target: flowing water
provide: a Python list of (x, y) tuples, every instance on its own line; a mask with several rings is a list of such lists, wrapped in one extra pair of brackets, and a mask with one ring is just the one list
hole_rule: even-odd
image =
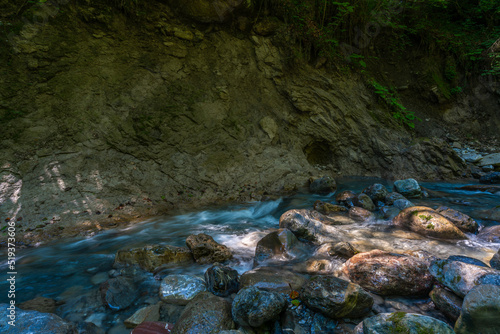
[[(205, 233), (213, 236), (216, 241), (226, 245), (234, 251), (235, 258), (230, 265), (242, 273), (252, 268), (256, 242), (270, 231), (279, 227), (279, 216), (289, 209), (310, 208), (316, 200), (334, 201), (333, 194), (326, 196), (306, 194), (298, 194), (294, 196), (266, 202), (257, 202), (214, 208), (172, 216), (150, 219), (129, 227), (106, 231), (96, 236), (62, 241), (37, 248), (17, 250), (17, 260), (16, 303), (20, 303), (38, 296), (42, 296), (55, 299), (65, 299), (64, 295), (76, 287), (80, 295), (96, 287), (90, 280), (95, 274), (111, 271), (115, 252), (122, 247), (130, 248), (150, 244), (165, 244), (177, 246), (185, 246), (185, 238), (191, 234)], [(453, 241), (442, 241), (423, 238), (394, 228), (389, 220), (378, 219), (367, 223), (342, 226), (350, 240), (361, 252), (377, 248), (394, 251), (413, 250), (426, 250), (436, 256), (444, 258), (450, 255), (467, 255), (487, 262), (500, 245), (483, 241), (469, 234), (469, 240)], [(500, 204), (500, 196), (483, 192), (464, 191), (457, 188), (472, 183), (420, 183), (430, 193), (432, 197), (412, 201), (417, 205), (426, 205), (435, 208), (441, 204), (470, 215), (483, 226), (500, 224), (499, 222), (478, 219), (482, 210), (490, 209)], [(382, 183), (391, 190), (392, 182), (371, 178), (351, 178), (339, 180), (339, 191), (346, 190), (360, 191), (373, 183)], [(202, 275), (208, 267), (195, 264), (171, 269), (170, 273), (189, 273)], [(8, 302), (7, 295), (8, 287), (5, 281), (0, 283), (0, 303)], [(7, 272), (6, 255), (2, 253), (1, 271)]]

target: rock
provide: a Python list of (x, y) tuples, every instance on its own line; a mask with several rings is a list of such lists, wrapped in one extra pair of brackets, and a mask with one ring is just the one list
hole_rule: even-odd
[(233, 318), (240, 326), (257, 328), (269, 321), (276, 320), (285, 307), (285, 299), (281, 294), (263, 290), (261, 290), (255, 287), (249, 287), (240, 290), (233, 301), (232, 308), (232, 312)]
[(27, 301), (20, 304), (19, 303), (19, 308), (26, 311), (31, 310), (40, 312), (45, 313), (55, 313), (57, 305), (56, 301), (53, 299), (42, 297), (37, 297), (35, 298)]
[(188, 248), (163, 245), (148, 245), (140, 248), (126, 249), (121, 249), (116, 253), (115, 258), (114, 266), (117, 267), (121, 265), (132, 265), (136, 264), (145, 270), (152, 272), (158, 267), (165, 264), (176, 264), (193, 263), (193, 258), (191, 253)]
[(491, 226), (483, 228), (478, 234), (477, 237), (482, 240), (495, 243), (500, 243), (500, 225), (494, 225), (496, 226)]
[(353, 205), (364, 209), (370, 211), (374, 211), (376, 208), (376, 206), (368, 195), (362, 193), (357, 195), (352, 199), (352, 201)]
[(493, 273), (486, 274), (480, 277), (477, 281), (478, 285), (485, 284), (492, 285), (496, 285), (500, 286), (500, 271), (495, 271), (497, 272)]
[(455, 325), (455, 332), (458, 334), (481, 333), (498, 333), (500, 326), (500, 297), (500, 286), (490, 285), (480, 285), (473, 288), (465, 297), (463, 302), (460, 316)]
[(448, 261), (457, 261), (469, 264), (472, 264), (477, 266), (484, 267), (488, 268), (488, 265), (481, 261), (477, 259), (465, 256), (457, 255), (452, 255), (447, 258)]
[(166, 303), (165, 304), (164, 302), (160, 304), (160, 320), (163, 322), (171, 323), (173, 324), (177, 322), (185, 308), (185, 305), (181, 305)]
[(393, 206), (398, 209), (401, 210), (403, 210), (407, 208), (415, 206), (412, 202), (406, 199), (398, 199), (394, 201)]
[(203, 23), (222, 22), (228, 21), (235, 13), (244, 9), (250, 6), (250, 2), (245, 0), (173, 0), (173, 2), (182, 12), (184, 14), (195, 20)]
[(430, 292), (430, 296), (437, 309), (439, 309), (446, 317), (454, 322), (457, 320), (460, 315), (463, 299), (459, 297), (452, 292), (440, 287), (434, 287), (434, 289)]
[(390, 192), (392, 193), (388, 193), (385, 198), (384, 201), (386, 205), (393, 205), (394, 202), (399, 199), (405, 199), (407, 198), (397, 192)]
[(266, 116), (260, 120), (259, 124), (264, 132), (269, 136), (270, 140), (273, 140), (276, 136), (278, 132), (278, 126), (274, 120), (274, 119), (268, 116)]
[(493, 165), (485, 165), (487, 166), (482, 166), (482, 168), (481, 168), (483, 172), (487, 172), (486, 173), (494, 171), (494, 169), (495, 169)]
[(262, 290), (277, 292), (289, 293), (292, 289), (298, 291), (306, 281), (307, 277), (288, 270), (276, 267), (260, 267), (243, 273), (240, 278), (240, 288), (251, 287), (255, 287)]
[(360, 252), (355, 248), (348, 242), (340, 242), (338, 243), (327, 243), (322, 245), (315, 251), (315, 255), (322, 256), (338, 257), (339, 258), (348, 259)]
[(339, 204), (344, 205), (348, 207), (350, 207), (354, 204), (352, 204), (353, 199), (356, 195), (356, 193), (352, 191), (348, 190), (340, 192), (336, 195), (335, 199)]
[(197, 295), (206, 290), (206, 284), (202, 279), (195, 276), (176, 274), (166, 276), (162, 281), (159, 290), (160, 299), (166, 302), (181, 305), (185, 305)]
[(495, 254), (493, 256), (490, 260), (489, 265), (490, 263), (491, 268), (493, 268), (497, 270), (500, 270), (500, 248), (499, 251)]
[(90, 280), (93, 285), (99, 285), (109, 279), (110, 277), (107, 272), (100, 272), (91, 277), (91, 279)]
[(464, 232), (477, 233), (479, 226), (479, 224), (467, 215), (460, 212), (456, 210), (441, 206), (436, 209), (436, 211), (449, 220), (457, 227)]
[(108, 308), (114, 311), (122, 310), (127, 308), (133, 303), (137, 296), (137, 291), (135, 286), (132, 280), (122, 276), (118, 276), (120, 277), (112, 278), (101, 284), (99, 289), (103, 304)]
[(392, 220), (394, 218), (399, 214), (401, 210), (395, 207), (390, 206), (387, 206), (380, 208), (380, 212), (382, 215), (384, 219), (388, 219)]
[(485, 156), (479, 161), (478, 165), (481, 166), (485, 166), (489, 165), (496, 166), (500, 166), (500, 153), (494, 153)]
[(420, 206), (414, 206), (403, 210), (393, 219), (393, 223), (397, 226), (403, 227), (422, 235), (431, 237), (447, 239), (466, 239), (465, 234), (446, 218), (431, 208)]
[(364, 319), (361, 326), (362, 330), (354, 333), (363, 333), (390, 334), (399, 333), (418, 334), (422, 333), (443, 334), (454, 334), (453, 329), (447, 324), (442, 321), (431, 317), (418, 314), (399, 312), (393, 313), (382, 313), (372, 317)]
[(332, 214), (330, 213), (344, 212), (348, 210), (346, 207), (339, 205), (335, 205), (330, 203), (324, 202), (317, 200), (314, 204), (313, 208), (322, 214), (327, 215)]
[(418, 183), (415, 179), (411, 179), (401, 180), (395, 181), (394, 184), (395, 191), (399, 193), (407, 198), (411, 199), (412, 198), (418, 198), (422, 197), (422, 191)]
[[(0, 332), (7, 334), (24, 334), (33, 333), (56, 334), (73, 334), (76, 332), (74, 327), (72, 324), (65, 321), (55, 314), (49, 313), (44, 313), (31, 310), (27, 311), (20, 309), (8, 304), (0, 304), (0, 316), (2, 320), (0, 323)], [(14, 320), (15, 326), (11, 326), (8, 322)], [(16, 317), (13, 319), (8, 317), (13, 314)]]
[(300, 273), (318, 275), (334, 274), (336, 276), (341, 273), (341, 268), (344, 262), (339, 259), (316, 259), (312, 258), (304, 262), (295, 264), (293, 267), (293, 271)]
[(160, 313), (160, 303), (144, 307), (138, 310), (131, 316), (124, 321), (125, 326), (128, 328), (135, 328), (140, 324), (144, 322), (155, 322), (159, 321)]
[(360, 207), (356, 206), (352, 206), (349, 210), (349, 217), (357, 221), (365, 221), (370, 219), (374, 217), (373, 213), (370, 211)]
[(381, 184), (374, 184), (361, 191), (366, 194), (367, 194), (374, 203), (379, 202), (384, 202), (386, 197), (389, 193), (386, 187)]
[(218, 333), (223, 330), (229, 330), (234, 328), (234, 324), (231, 315), (231, 304), (223, 298), (215, 296), (208, 292), (201, 292), (187, 305), (180, 318), (176, 323), (172, 331), (173, 334), (179, 334)]
[(221, 263), (228, 260), (232, 258), (232, 254), (229, 248), (216, 242), (211, 236), (204, 234), (200, 234), (196, 235), (191, 235), (187, 237), (186, 242), (187, 246), (191, 251), (196, 262), (200, 264)]
[(348, 276), (350, 280), (362, 286), (363, 288), (381, 295), (423, 295), (428, 293), (432, 287), (433, 279), (427, 268), (427, 264), (423, 261), (415, 257), (406, 255), (391, 253), (379, 250), (358, 254), (349, 259), (345, 264), (344, 273)]
[(318, 178), (312, 181), (310, 184), (309, 188), (312, 193), (321, 194), (327, 194), (335, 192), (337, 188), (336, 182), (333, 177), (327, 176), (323, 176), (325, 177)]
[(442, 284), (451, 290), (460, 297), (464, 297), (473, 287), (479, 284), (478, 280), (480, 277), (490, 273), (495, 273), (495, 270), (457, 261), (440, 260), (436, 260), (431, 263), (429, 270), (434, 277)]
[(106, 334), (106, 333), (103, 329), (98, 327), (98, 326), (91, 322), (80, 322), (76, 324), (77, 328), (76, 329), (78, 334)]
[(278, 19), (273, 17), (264, 17), (264, 18), (255, 24), (253, 28), (254, 32), (259, 35), (264, 36), (268, 36), (274, 34), (279, 27), (280, 24)]
[(105, 314), (106, 310), (103, 304), (102, 297), (100, 291), (96, 289), (94, 289), (85, 294), (81, 295), (81, 290), (78, 295), (70, 299), (66, 299), (64, 304), (57, 309), (57, 314), (68, 321), (76, 323), (86, 321), (93, 321), (97, 326), (101, 325), (100, 320), (88, 319), (88, 315)]
[(138, 325), (130, 334), (168, 334), (172, 333), (173, 325), (165, 322), (151, 322), (147, 321), (149, 322), (144, 322)]
[(310, 309), (317, 311), (330, 318), (356, 317), (360, 317), (368, 313), (373, 305), (373, 299), (370, 294), (363, 290), (360, 286), (335, 277), (325, 276), (313, 276), (305, 283), (300, 292), (300, 298)]
[(267, 235), (258, 241), (255, 252), (254, 265), (255, 266), (267, 261), (274, 259), (280, 261), (293, 259), (295, 256), (293, 251), (299, 243), (297, 238), (290, 230), (282, 228)]
[(483, 157), (482, 155), (475, 152), (466, 152), (462, 154), (461, 155), (461, 156), (466, 162), (475, 163), (481, 160)]
[(219, 265), (215, 265), (207, 269), (205, 273), (205, 279), (207, 286), (207, 290), (212, 293), (218, 296), (224, 297), (237, 292), (239, 288), (239, 275), (237, 271), (229, 267)]
[(480, 181), (478, 182), (485, 184), (499, 184), (500, 182), (500, 172), (490, 172), (480, 177)]

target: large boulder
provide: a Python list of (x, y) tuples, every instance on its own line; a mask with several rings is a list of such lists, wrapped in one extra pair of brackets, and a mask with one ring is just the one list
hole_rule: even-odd
[(138, 265), (145, 270), (153, 272), (158, 267), (165, 264), (178, 264), (193, 263), (193, 257), (189, 249), (182, 247), (178, 247), (166, 245), (148, 245), (140, 248), (122, 249), (116, 253), (114, 265), (115, 267), (123, 265)]
[(237, 271), (229, 267), (219, 265), (215, 265), (207, 269), (204, 275), (207, 286), (207, 290), (212, 293), (218, 296), (224, 297), (229, 295), (238, 291), (239, 287), (239, 275)]
[(386, 197), (389, 193), (386, 187), (381, 184), (374, 184), (364, 189), (362, 192), (368, 195), (374, 203), (380, 202), (384, 202)]
[(231, 304), (226, 300), (220, 297), (218, 297), (208, 292), (202, 292), (189, 302), (179, 319), (175, 324), (171, 334), (200, 334), (198, 333), (215, 334), (223, 330), (230, 330), (234, 328), (234, 324), (231, 315)]
[(423, 295), (428, 293), (432, 287), (433, 281), (433, 276), (429, 273), (427, 265), (424, 261), (415, 257), (401, 254), (390, 253), (379, 250), (357, 254), (351, 258), (345, 263), (344, 272), (350, 280), (362, 286), (363, 288), (381, 295)]
[(353, 317), (355, 318), (360, 317), (368, 313), (373, 305), (373, 299), (370, 294), (365, 291), (358, 285), (341, 279), (336, 277), (328, 276), (312, 276), (302, 288), (300, 292), (300, 298), (310, 309), (319, 312), (328, 317), (333, 318)]
[(286, 305), (286, 300), (280, 293), (276, 293), (259, 289), (255, 287), (248, 287), (240, 290), (233, 301), (232, 310), (233, 319), (241, 326), (246, 327), (259, 327), (269, 321), (276, 320), (285, 307)]
[(278, 267), (260, 267), (243, 273), (240, 278), (240, 288), (251, 287), (255, 287), (263, 290), (286, 293), (289, 293), (291, 289), (299, 290), (307, 280), (306, 276)]
[(418, 334), (454, 334), (453, 329), (447, 324), (442, 321), (431, 317), (418, 314), (399, 312), (393, 313), (381, 313), (375, 316), (363, 320), (363, 322), (356, 329), (361, 331), (355, 331), (356, 334), (360, 333), (365, 334), (393, 334), (397, 333)]
[(492, 334), (500, 332), (500, 286), (492, 285), (480, 285), (473, 288), (465, 297), (463, 302), (460, 316), (455, 325), (455, 332), (458, 334), (481, 333), (490, 333)]
[(56, 334), (75, 334), (76, 330), (72, 324), (51, 313), (44, 313), (32, 310), (26, 311), (9, 304), (0, 304), (0, 315), (2, 320), (0, 322), (0, 333), (9, 334), (24, 334), (33, 333)]
[(458, 261), (440, 260), (436, 260), (431, 263), (429, 269), (430, 273), (442, 284), (451, 290), (460, 297), (464, 297), (471, 289), (480, 284), (479, 279), (483, 276), (496, 273), (496, 270)]
[(133, 303), (137, 296), (137, 291), (134, 283), (131, 279), (121, 276), (109, 279), (100, 285), (100, 292), (103, 304), (108, 308), (115, 311), (126, 309), (128, 307)]
[(258, 241), (255, 252), (254, 263), (254, 267), (264, 262), (274, 260), (278, 260), (280, 261), (293, 259), (295, 257), (294, 250), (299, 243), (297, 237), (289, 230), (283, 228), (270, 233)]
[(434, 287), (434, 288), (429, 295), (434, 304), (446, 317), (454, 322), (457, 320), (460, 315), (463, 299), (459, 297), (452, 292), (440, 287)]
[(232, 254), (229, 248), (216, 242), (211, 236), (204, 234), (200, 234), (196, 235), (192, 235), (188, 236), (186, 240), (186, 244), (191, 251), (196, 262), (200, 264), (221, 263), (228, 260), (232, 258)]
[(447, 239), (466, 239), (466, 235), (449, 220), (434, 210), (430, 208), (422, 206), (413, 206), (415, 207), (410, 207), (403, 210), (393, 219), (393, 223), (397, 226), (403, 227), (422, 235), (431, 237)]
[(200, 278), (195, 276), (176, 274), (165, 276), (162, 281), (159, 290), (160, 299), (165, 302), (183, 305), (187, 304), (198, 294), (206, 290), (206, 283)]
[(337, 188), (336, 182), (333, 177), (325, 176), (324, 177), (318, 178), (312, 181), (310, 184), (309, 188), (312, 193), (323, 194), (327, 194), (335, 192)]
[(436, 209), (436, 211), (452, 222), (457, 227), (464, 232), (476, 233), (478, 231), (479, 225), (477, 222), (467, 215), (462, 213), (458, 211), (447, 207), (441, 206)]
[(422, 197), (422, 191), (418, 183), (415, 179), (409, 178), (411, 179), (402, 180), (398, 180), (394, 182), (394, 190), (407, 198), (418, 198)]
[(240, 11), (251, 6), (251, 1), (247, 0), (170, 0), (174, 5), (181, 10), (182, 13), (197, 21), (204, 23), (220, 22), (224, 22)]

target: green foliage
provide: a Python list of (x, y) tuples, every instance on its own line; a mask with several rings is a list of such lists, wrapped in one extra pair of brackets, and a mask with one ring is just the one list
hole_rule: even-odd
[(373, 79), (370, 83), (375, 92), (388, 106), (393, 112), (393, 116), (395, 119), (411, 128), (415, 128), (415, 120), (421, 120), (415, 116), (414, 112), (406, 109), (401, 103), (395, 91), (391, 90), (375, 81)]

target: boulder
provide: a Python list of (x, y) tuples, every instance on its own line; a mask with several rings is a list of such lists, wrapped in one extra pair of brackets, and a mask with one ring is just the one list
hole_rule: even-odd
[(486, 174), (481, 176), (479, 182), (485, 184), (499, 184), (500, 182), (500, 172), (490, 172)]
[[(7, 334), (24, 334), (33, 333), (56, 334), (74, 334), (76, 331), (72, 323), (67, 322), (56, 315), (51, 313), (44, 313), (32, 310), (25, 311), (9, 304), (0, 304), (0, 314), (2, 321), (0, 321), (0, 332)], [(13, 314), (15, 317), (14, 326), (9, 325), (9, 321), (13, 321), (9, 316)], [(7, 309), (10, 307), (14, 309)]]
[(193, 263), (193, 258), (191, 253), (188, 248), (165, 245), (148, 245), (140, 248), (122, 249), (116, 252), (114, 266), (117, 267), (123, 265), (138, 265), (145, 270), (152, 272), (158, 267), (165, 264), (178, 264)]
[(114, 311), (122, 310), (127, 308), (133, 303), (137, 296), (137, 290), (132, 280), (122, 276), (110, 279), (101, 284), (99, 289), (103, 304), (108, 308)]
[(412, 198), (421, 198), (422, 196), (422, 191), (418, 183), (415, 179), (409, 178), (411, 179), (402, 180), (398, 180), (394, 182), (394, 190), (407, 198), (411, 199)]
[(187, 237), (186, 242), (187, 246), (191, 251), (196, 262), (200, 264), (221, 263), (228, 260), (232, 258), (232, 254), (229, 248), (216, 242), (211, 236), (204, 234), (200, 234), (196, 235), (191, 235)]
[(195, 276), (176, 274), (165, 276), (162, 281), (159, 290), (160, 299), (166, 302), (181, 305), (185, 305), (197, 295), (206, 290), (206, 283), (200, 278)]
[(429, 270), (434, 277), (442, 284), (451, 290), (460, 297), (464, 297), (472, 288), (479, 284), (479, 279), (486, 274), (497, 272), (493, 269), (479, 266), (458, 261), (440, 260), (434, 260), (430, 265)]
[(289, 229), (283, 228), (270, 233), (258, 241), (255, 252), (254, 263), (254, 267), (264, 262), (272, 260), (276, 260), (280, 261), (293, 259), (295, 257), (294, 250), (299, 243), (297, 238)]
[(500, 243), (500, 225), (496, 225), (494, 226), (489, 226), (484, 228), (478, 233), (477, 237), (482, 240), (495, 243)]
[(394, 202), (399, 199), (407, 199), (403, 195), (397, 192), (390, 192), (392, 193), (388, 193), (385, 198), (384, 201), (386, 205), (393, 205)]
[(360, 207), (356, 206), (352, 206), (349, 210), (348, 215), (349, 213), (349, 217), (357, 221), (361, 222), (366, 221), (374, 217), (374, 214), (370, 211)]
[(363, 193), (356, 195), (352, 200), (353, 205), (364, 209), (369, 211), (373, 211), (377, 208), (373, 202), (369, 196)]
[(455, 325), (455, 332), (458, 334), (481, 333), (498, 333), (500, 328), (500, 286), (492, 285), (480, 285), (473, 288), (465, 297), (463, 302), (460, 316)]
[(379, 202), (384, 202), (386, 197), (389, 193), (386, 187), (381, 184), (374, 184), (364, 189), (362, 192), (368, 195), (374, 203)]
[(201, 292), (192, 300), (189, 303), (184, 310), (179, 319), (175, 324), (171, 334), (196, 334), (205, 333), (209, 334), (214, 333), (218, 333), (223, 330), (230, 330), (234, 328), (234, 324), (231, 315), (231, 304), (226, 300), (220, 297), (218, 297), (208, 292)]
[(212, 293), (218, 296), (223, 297), (227, 296), (238, 291), (239, 287), (239, 275), (237, 271), (229, 267), (219, 265), (215, 265), (207, 269), (205, 273), (205, 279), (207, 286), (207, 290)]
[(317, 211), (321, 213), (321, 214), (328, 215), (332, 213), (343, 212), (347, 211), (347, 209), (345, 206), (330, 204), (332, 203), (323, 202), (319, 200), (316, 200), (314, 204), (313, 209)]
[(240, 290), (234, 299), (232, 305), (232, 312), (233, 318), (240, 326), (257, 328), (269, 321), (276, 320), (285, 307), (286, 300), (281, 294), (263, 290), (261, 290), (255, 287), (249, 287)]
[(128, 328), (134, 328), (144, 322), (155, 322), (159, 321), (160, 315), (160, 303), (144, 307), (138, 310), (131, 316), (124, 321), (125, 326)]
[(466, 239), (466, 235), (449, 220), (434, 210), (430, 208), (422, 206), (414, 206), (403, 210), (393, 219), (393, 223), (398, 226), (408, 229), (424, 236), (447, 239)]
[(352, 202), (353, 199), (356, 195), (356, 193), (352, 191), (348, 190), (344, 191), (343, 191), (337, 194), (335, 198), (336, 202), (342, 205), (349, 207), (353, 205)]
[(140, 324), (131, 331), (130, 334), (168, 334), (172, 333), (173, 325), (165, 322), (159, 322), (157, 321), (153, 322), (147, 321)]
[(449, 220), (457, 227), (464, 232), (476, 233), (478, 231), (479, 225), (477, 222), (467, 215), (460, 212), (456, 210), (441, 206), (436, 209), (436, 211)]
[(369, 293), (362, 289), (359, 285), (331, 276), (313, 276), (305, 283), (300, 292), (300, 299), (311, 309), (331, 318), (355, 317), (360, 317), (368, 313), (373, 305), (373, 299)]
[(344, 273), (348, 276), (350, 280), (362, 286), (363, 288), (381, 295), (424, 295), (428, 293), (432, 287), (433, 279), (427, 268), (427, 264), (423, 261), (415, 257), (401, 254), (390, 253), (379, 250), (358, 254), (349, 259), (345, 264)]
[(439, 287), (435, 287), (430, 293), (431, 299), (436, 307), (438, 309), (449, 319), (454, 322), (457, 320), (460, 315), (463, 299), (459, 297), (452, 292), (443, 288)]
[(355, 333), (361, 333), (392, 334), (397, 333), (420, 334), (428, 333), (437, 334), (454, 334), (453, 329), (447, 324), (442, 321), (431, 317), (418, 314), (399, 312), (392, 313), (381, 313), (375, 316), (363, 320), (363, 322), (357, 327)]
[(182, 13), (199, 22), (205, 23), (222, 22), (228, 21), (235, 13), (251, 6), (251, 2), (246, 0), (170, 0), (174, 5), (181, 10)]
[(500, 270), (500, 248), (499, 251), (495, 254), (493, 256), (490, 260), (489, 263), (492, 269), (493, 268), (497, 270)]
[(336, 191), (337, 187), (335, 179), (329, 176), (323, 176), (325, 177), (318, 178), (312, 181), (310, 184), (309, 188), (312, 193), (321, 194), (326, 194), (333, 193)]
[(288, 270), (277, 267), (260, 267), (243, 273), (240, 278), (240, 288), (250, 287), (253, 286), (262, 290), (272, 291), (276, 292), (289, 293), (292, 289), (298, 291), (306, 281), (307, 277)]
[(494, 153), (485, 156), (479, 161), (478, 165), (481, 166), (485, 166), (489, 165), (496, 166), (500, 166), (500, 153)]

